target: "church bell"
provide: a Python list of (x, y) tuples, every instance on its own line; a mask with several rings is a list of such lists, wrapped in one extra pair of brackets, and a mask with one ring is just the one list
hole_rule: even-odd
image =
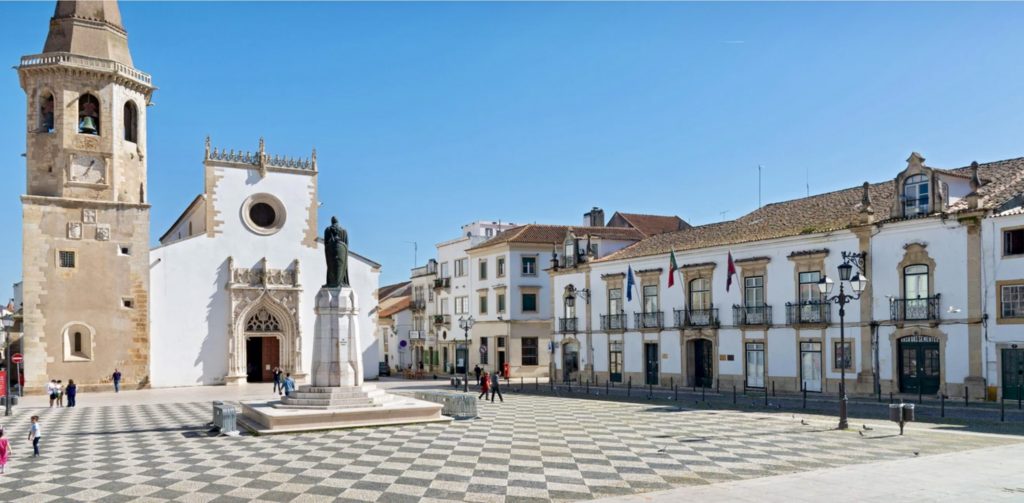
[(98, 134), (95, 121), (92, 116), (86, 116), (80, 121), (79, 128), (79, 132), (87, 134)]

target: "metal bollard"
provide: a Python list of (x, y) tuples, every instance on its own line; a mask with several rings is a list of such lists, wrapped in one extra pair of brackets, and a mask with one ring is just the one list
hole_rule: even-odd
[(944, 394), (940, 394), (940, 417), (944, 418), (945, 416), (945, 394), (943, 393)]
[(535, 390), (538, 390), (539, 392), (539, 377), (535, 377)]
[(1005, 421), (1005, 395), (1000, 396), (1000, 421), (1003, 422)]
[(590, 381), (591, 380), (586, 381), (586, 391), (585, 391), (587, 395), (589, 395), (589, 391)]
[(706, 394), (706, 386), (703, 385), (703, 382), (701, 388), (702, 392), (701, 399), (702, 401), (706, 401), (705, 392)]
[(768, 405), (768, 397), (769, 397), (768, 393), (768, 389), (766, 386), (764, 389), (764, 404), (766, 408)]
[(969, 407), (969, 390), (965, 385), (964, 390), (964, 403), (965, 407)]
[(627, 397), (630, 397), (631, 393), (631, 376), (629, 376), (627, 380)]
[(570, 378), (569, 380), (567, 380), (568, 389), (568, 393), (571, 394), (572, 392), (572, 382)]
[(673, 386), (674, 392), (674, 400), (677, 401), (678, 401), (678, 386), (676, 385)]
[(893, 402), (893, 392), (890, 391), (889, 396), (889, 403), (892, 404)]
[(670, 387), (674, 388), (674, 376), (670, 376)]
[(524, 378), (525, 377), (521, 376), (521, 382), (519, 391), (522, 392), (524, 391)]
[(807, 397), (806, 382), (803, 382), (801, 386), (802, 390), (802, 401), (803, 399), (802, 408), (806, 410), (807, 402)]
[(606, 396), (610, 395), (610, 380), (606, 379)]
[(649, 386), (648, 398), (649, 400), (653, 398), (653, 387), (650, 383), (648, 386)]
[(1021, 410), (1022, 402), (1022, 395), (1021, 390), (1022, 392), (1022, 387), (1020, 383), (1018, 385), (1018, 410)]
[(720, 379), (717, 379), (716, 382), (716, 393), (719, 394), (720, 394)]
[(771, 394), (772, 392), (772, 397), (774, 397), (776, 396), (775, 383), (776, 382), (772, 381), (772, 389)]
[(736, 386), (734, 383), (733, 388), (733, 404), (735, 405), (737, 402), (737, 393)]

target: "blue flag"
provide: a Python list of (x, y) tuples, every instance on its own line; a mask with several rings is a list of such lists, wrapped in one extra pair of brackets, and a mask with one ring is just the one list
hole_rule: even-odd
[(632, 271), (631, 266), (628, 266), (627, 277), (627, 282), (626, 287), (627, 291), (626, 295), (627, 297), (627, 301), (632, 301), (632, 291), (635, 285), (634, 275)]

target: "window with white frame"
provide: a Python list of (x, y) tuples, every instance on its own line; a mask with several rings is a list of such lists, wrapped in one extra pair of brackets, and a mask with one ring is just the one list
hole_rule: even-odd
[(479, 276), (478, 276), (480, 280), (487, 280), (487, 259), (480, 259), (478, 265), (478, 272)]
[(496, 260), (496, 277), (505, 277), (505, 257), (498, 257)]
[(466, 314), (468, 311), (467, 305), (468, 303), (468, 296), (455, 297), (455, 310), (454, 314), (458, 315), (462, 314)]
[(461, 277), (466, 276), (467, 272), (468, 258), (463, 258), (455, 260), (454, 265), (454, 277)]
[(710, 280), (707, 278), (695, 278), (689, 282), (689, 304), (688, 309), (691, 311), (697, 311), (709, 309), (711, 306), (711, 301)]
[(904, 205), (904, 216), (913, 216), (929, 213), (929, 185), (927, 177), (921, 174), (908, 177), (904, 183), (903, 197)]
[(818, 288), (818, 283), (820, 279), (820, 271), (811, 271), (809, 272), (801, 272), (798, 277), (799, 283), (799, 302), (802, 304), (815, 303), (821, 300), (821, 294)]
[(1024, 255), (1024, 228), (1018, 229), (1003, 230), (1003, 256), (1015, 256)]
[(1000, 318), (1005, 319), (1024, 319), (1024, 283), (1018, 284), (1001, 285), (999, 290), (1000, 298)]
[(645, 285), (642, 290), (643, 298), (643, 313), (657, 313), (659, 310), (659, 298), (658, 285)]
[(449, 263), (447, 262), (442, 262), (440, 265), (440, 278), (446, 278), (450, 277), (449, 272)]

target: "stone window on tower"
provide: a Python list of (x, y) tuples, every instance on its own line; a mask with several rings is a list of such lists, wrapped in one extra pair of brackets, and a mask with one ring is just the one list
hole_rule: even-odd
[(88, 361), (92, 359), (92, 342), (94, 334), (93, 328), (81, 322), (72, 322), (65, 327), (62, 334), (63, 342), (63, 353), (64, 361)]
[(39, 118), (39, 132), (48, 133), (53, 132), (54, 128), (54, 115), (55, 103), (52, 93), (47, 92), (40, 97)]
[(927, 214), (929, 213), (930, 193), (928, 180), (925, 175), (915, 175), (906, 179), (903, 192), (904, 212), (905, 217)]
[(84, 134), (99, 135), (100, 129), (100, 107), (99, 100), (94, 96), (90, 94), (84, 94), (79, 97), (79, 113), (78, 132)]
[(137, 143), (138, 123), (138, 111), (133, 101), (127, 101), (124, 106), (123, 116), (124, 122), (124, 140), (130, 142)]

